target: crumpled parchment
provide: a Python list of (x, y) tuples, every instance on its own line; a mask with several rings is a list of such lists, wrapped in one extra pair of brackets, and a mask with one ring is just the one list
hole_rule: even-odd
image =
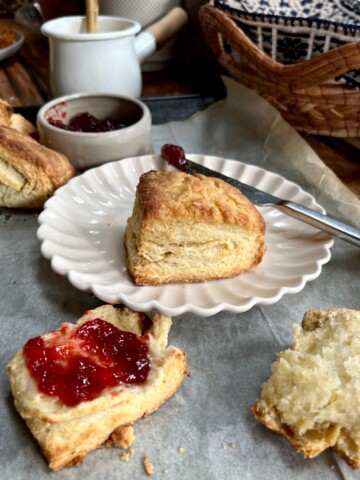
[(215, 103), (206, 109), (191, 116), (185, 120), (152, 126), (152, 144), (155, 153), (159, 153), (163, 143), (172, 143), (181, 145), (188, 154), (192, 153), (220, 156), (227, 159), (233, 159), (258, 166), (278, 174), (296, 183), (314, 196), (319, 204), (323, 206), (329, 215), (356, 227), (360, 227), (360, 199), (349, 190), (297, 132), (283, 119), (278, 111), (259, 95), (227, 77), (222, 77), (227, 90), (226, 98)]

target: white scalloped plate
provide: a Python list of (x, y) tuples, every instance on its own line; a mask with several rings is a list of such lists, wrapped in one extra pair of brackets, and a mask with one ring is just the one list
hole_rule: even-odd
[[(192, 284), (176, 284), (161, 286), (136, 286), (127, 272), (123, 237), (127, 218), (131, 215), (137, 183), (141, 174), (152, 169), (170, 169), (159, 156), (148, 155), (130, 158), (102, 165), (74, 178), (57, 190), (54, 196), (47, 201), (39, 219), (38, 237), (41, 241), (41, 251), (44, 257), (51, 260), (52, 269), (59, 274), (68, 276), (70, 283), (78, 289), (91, 291), (101, 300), (111, 304), (122, 303), (135, 310), (144, 311), (154, 309), (175, 316), (189, 311), (201, 316), (209, 316), (223, 310), (243, 312), (258, 304), (272, 304), (281, 299), (284, 294), (301, 292), (307, 282), (320, 276), (322, 265), (329, 261), (332, 238), (320, 231), (269, 207), (260, 209), (267, 226), (266, 238), (267, 252), (261, 265), (255, 269), (233, 278)], [(199, 155), (187, 155), (190, 159), (273, 194), (302, 204), (320, 212), (325, 212), (311, 196), (295, 184), (258, 167), (246, 165), (238, 161)]]

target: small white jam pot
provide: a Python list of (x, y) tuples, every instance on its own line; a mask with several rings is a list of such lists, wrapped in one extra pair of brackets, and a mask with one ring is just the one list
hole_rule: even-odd
[[(37, 114), (37, 123), (40, 143), (67, 156), (74, 167), (79, 170), (84, 170), (108, 162), (134, 156), (149, 154), (151, 150), (151, 114), (147, 106), (141, 101), (124, 96), (108, 94), (76, 94), (60, 97), (44, 105)], [(50, 121), (68, 124), (74, 116), (81, 113), (87, 113), (99, 120), (110, 118), (121, 122), (129, 126), (119, 129), (102, 132), (83, 132), (66, 130), (50, 123)]]

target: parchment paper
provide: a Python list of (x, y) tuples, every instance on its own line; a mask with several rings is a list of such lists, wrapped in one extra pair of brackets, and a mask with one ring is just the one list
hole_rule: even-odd
[[(103, 448), (88, 455), (81, 466), (54, 473), (50, 472), (36, 442), (15, 410), (5, 370), (6, 364), (28, 339), (57, 328), (65, 321), (74, 322), (86, 310), (102, 303), (90, 293), (77, 291), (66, 278), (55, 276), (48, 260), (42, 258), (36, 232), (38, 227), (37, 214), (15, 212), (2, 208), (0, 217), (1, 276), (0, 343), (1, 347), (0, 474), (2, 479), (20, 480), (137, 479), (147, 478), (142, 465), (144, 454), (150, 455), (154, 468), (153, 479), (198, 480), (287, 480), (291, 478), (327, 480), (359, 478), (360, 472), (354, 472), (330, 450), (311, 460), (305, 460), (289, 446), (287, 442), (266, 429), (252, 415), (251, 406), (260, 393), (262, 383), (269, 377), (271, 365), (278, 352), (290, 346), (292, 337), (292, 324), (300, 322), (305, 311), (311, 308), (346, 307), (360, 309), (358, 273), (360, 266), (360, 249), (335, 239), (331, 261), (323, 267), (323, 273), (297, 294), (284, 296), (278, 303), (270, 306), (257, 306), (242, 314), (223, 312), (208, 318), (185, 314), (174, 318), (169, 342), (187, 351), (191, 377), (185, 379), (179, 391), (156, 412), (135, 425), (135, 452), (128, 463), (119, 459), (119, 449)], [(154, 148), (175, 139), (189, 152), (215, 154), (257, 163), (258, 157), (266, 168), (275, 163), (269, 159), (294, 156), (291, 146), (296, 146), (296, 156), (305, 158), (320, 178), (330, 177), (328, 172), (321, 174), (312, 153), (293, 131), (281, 125), (278, 118), (269, 119), (265, 113), (257, 123), (251, 114), (257, 110), (249, 102), (250, 97), (246, 95), (247, 101), (240, 109), (231, 101), (218, 104), (182, 123), (153, 127)], [(292, 164), (285, 173), (302, 180), (312, 175), (296, 172)], [(282, 129), (291, 134), (285, 143), (273, 140)], [(225, 120), (236, 117), (240, 122), (230, 127)], [(230, 117), (221, 116), (224, 109)]]
[(227, 90), (227, 97), (186, 120), (153, 127), (153, 145), (155, 153), (159, 152), (164, 141), (171, 141), (182, 145), (188, 153), (198, 153), (239, 160), (245, 163), (257, 165), (269, 171), (273, 171), (298, 184), (314, 196), (330, 215), (360, 228), (360, 201), (321, 160), (318, 156), (297, 132), (284, 121), (276, 109), (260, 96), (229, 78), (222, 77)]

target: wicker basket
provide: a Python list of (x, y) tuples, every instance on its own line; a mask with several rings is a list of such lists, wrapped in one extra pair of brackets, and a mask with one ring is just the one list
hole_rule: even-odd
[[(347, 85), (343, 85), (333, 82), (336, 77), (360, 66), (360, 42), (348, 43), (297, 65), (281, 65), (262, 52), (224, 12), (213, 6), (211, 2), (200, 9), (199, 20), (207, 43), (215, 55), (219, 63), (231, 77), (258, 93), (278, 109), (285, 120), (297, 130), (314, 134), (341, 137), (360, 137), (360, 89)], [(224, 46), (226, 42), (232, 46), (230, 54)], [(240, 55), (241, 62), (235, 60), (234, 50)]]

